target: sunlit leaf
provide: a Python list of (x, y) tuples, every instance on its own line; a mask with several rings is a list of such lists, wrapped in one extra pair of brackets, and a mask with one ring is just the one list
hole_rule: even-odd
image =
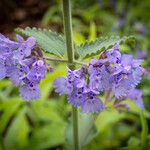
[(51, 148), (57, 146), (62, 145), (64, 142), (64, 124), (62, 123), (52, 123), (50, 124), (49, 124), (39, 128), (35, 128), (33, 131), (32, 135), (30, 139), (30, 142), (26, 149), (29, 150), (42, 150)]
[(65, 42), (64, 38), (56, 33), (46, 29), (43, 29), (31, 28), (28, 27), (24, 29), (18, 28), (15, 30), (17, 33), (22, 34), (26, 36), (31, 36), (35, 38), (38, 44), (41, 48), (43, 50), (48, 53), (53, 54), (59, 57), (62, 57), (64, 54), (66, 49)]
[(29, 127), (28, 124), (25, 114), (26, 110), (24, 107), (18, 114), (12, 121), (12, 122), (8, 128), (7, 132), (4, 139), (4, 145), (6, 150), (10, 150), (11, 148), (11, 150), (20, 149), (22, 148), (27, 144), (28, 140)]
[(85, 58), (93, 56), (99, 54), (103, 51), (108, 49), (112, 47), (114, 44), (119, 43), (124, 41), (128, 41), (129, 39), (133, 39), (133, 37), (125, 37), (121, 38), (118, 36), (111, 36), (109, 37), (102, 37), (95, 40), (96, 41), (88, 42), (84, 43), (77, 47), (76, 48), (77, 53), (78, 53), (81, 58)]

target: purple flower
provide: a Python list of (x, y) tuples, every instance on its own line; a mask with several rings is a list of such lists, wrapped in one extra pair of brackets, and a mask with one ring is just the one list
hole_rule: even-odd
[(84, 87), (85, 83), (85, 76), (84, 78), (85, 73), (84, 70), (85, 72), (84, 68), (83, 68), (76, 70), (73, 71), (68, 68), (67, 69), (68, 71), (67, 76), (68, 82), (69, 82), (74, 86), (78, 88), (80, 88)]
[[(22, 79), (21, 77), (23, 83), (24, 83), (22, 87), (21, 85), (19, 92), (20, 90), (20, 96), (25, 100), (29, 100), (38, 99), (40, 96), (40, 91), (37, 85), (40, 81), (42, 79), (45, 77), (46, 70), (45, 63), (41, 60), (37, 60), (39, 61), (35, 61), (32, 65), (30, 69), (29, 67), (29, 71), (26, 67), (22, 68), (22, 72), (24, 68), (26, 70), (28, 70), (27, 74), (23, 76), (22, 75)], [(28, 92), (30, 92), (26, 95), (23, 93)]]
[[(96, 113), (101, 112), (104, 108), (103, 102), (98, 98), (99, 94), (106, 91), (111, 91), (113, 95), (118, 101), (126, 97), (126, 98), (130, 97), (135, 103), (136, 104), (140, 105), (140, 97), (141, 95), (137, 93), (138, 97), (132, 97), (131, 92), (136, 86), (140, 81), (143, 74), (143, 69), (141, 66), (142, 60), (137, 59), (133, 59), (133, 56), (131, 55), (124, 54), (122, 55), (119, 50), (119, 44), (115, 44), (112, 48), (108, 50), (103, 53), (102, 54), (99, 59), (91, 59), (88, 67), (78, 69), (73, 71), (68, 68), (67, 79), (63, 77), (58, 78), (54, 80), (53, 86), (56, 92), (60, 94), (61, 95), (63, 94), (67, 94), (67, 99), (70, 104), (75, 107), (81, 107), (82, 112), (85, 113), (91, 113), (89, 112)], [(118, 103), (117, 105), (116, 103), (116, 108), (124, 108), (122, 107), (128, 108), (127, 105)]]
[(133, 78), (130, 79), (134, 79), (132, 81), (134, 85), (134, 86), (138, 85), (140, 81), (142, 78), (143, 73), (143, 69), (140, 67), (136, 67), (138, 68), (133, 69), (132, 76)]
[(81, 106), (81, 109), (83, 113), (88, 113), (92, 112), (93, 113), (97, 113), (101, 112), (104, 108), (104, 106), (102, 102), (98, 97), (99, 96), (91, 91), (90, 91), (86, 93), (85, 93), (84, 97), (84, 101)]
[(140, 50), (136, 49), (135, 52), (135, 57), (138, 59), (143, 59), (147, 56), (147, 52), (144, 50)]
[(121, 52), (120, 54), (119, 49), (120, 45), (118, 43), (114, 45), (111, 49), (104, 52), (101, 57), (104, 59), (105, 57), (109, 63), (112, 64), (116, 64), (120, 63), (121, 59)]
[(46, 67), (44, 61), (40, 60), (37, 61), (32, 64), (32, 67), (27, 75), (28, 79), (36, 83), (39, 83), (41, 79), (43, 79), (45, 76), (46, 71)]
[(140, 109), (144, 109), (144, 107), (142, 99), (142, 92), (140, 90), (136, 89), (132, 89), (131, 91), (130, 89), (129, 95), (128, 93), (127, 98), (131, 99)]
[(127, 96), (128, 92), (137, 85), (140, 81), (143, 74), (143, 71), (141, 67), (140, 66), (141, 61), (135, 60), (134, 61), (132, 55), (122, 55), (121, 60), (122, 61), (113, 68), (115, 69), (111, 69), (112, 74), (111, 77), (112, 88), (113, 94), (117, 97), (115, 98), (120, 98), (124, 96)]
[(4, 36), (5, 35), (0, 34), (0, 51), (2, 51), (2, 50), (6, 52), (7, 51), (8, 53), (8, 50), (13, 50), (17, 48), (18, 48), (18, 43), (13, 41), (12, 41)]
[(4, 62), (4, 61), (1, 57), (0, 60), (0, 80), (6, 77), (6, 68)]
[(25, 41), (24, 40), (21, 36), (18, 35), (17, 38), (19, 42), (19, 45), (18, 49), (17, 49), (13, 52), (14, 54), (14, 58), (20, 60), (25, 59), (23, 58), (27, 57), (31, 55), (31, 51), (35, 46), (36, 42), (34, 38), (30, 37)]
[(117, 99), (119, 99), (123, 97), (127, 96), (127, 95), (129, 92), (133, 87), (131, 83), (128, 79), (123, 79), (117, 83), (112, 82), (112, 92)]
[(63, 77), (59, 77), (55, 79), (53, 83), (53, 86), (55, 90), (55, 92), (59, 93), (59, 95), (66, 94), (70, 94), (72, 92), (73, 88), (73, 86)]
[(107, 72), (105, 67), (104, 65), (100, 67), (89, 66), (89, 87), (94, 90), (100, 92), (98, 91), (103, 91), (110, 88), (110, 78), (109, 80), (110, 76), (108, 72)]
[(117, 24), (117, 28), (121, 28), (124, 27), (125, 23), (125, 19), (119, 18)]
[(8, 76), (13, 85), (17, 86), (22, 82), (21, 77), (25, 74), (21, 71), (20, 70), (20, 69), (15, 66), (14, 67), (10, 67), (8, 71), (7, 69)]
[(17, 35), (16, 37), (18, 41), (19, 42), (15, 42), (10, 40), (1, 34), (0, 36), (0, 80), (6, 77), (8, 77), (11, 82), (16, 86), (21, 86), (19, 90), (20, 94), (21, 97), (25, 100), (29, 100), (38, 99), (40, 96), (40, 91), (38, 87), (39, 82), (45, 77), (46, 70), (47, 64), (42, 60), (40, 60), (41, 56), (38, 56), (38, 54), (35, 55), (35, 50), (36, 42), (34, 38), (30, 37), (26, 40), (24, 40), (21, 36)]
[(53, 86), (56, 92), (60, 94), (60, 95), (65, 94), (70, 94), (71, 92), (80, 88), (83, 88), (85, 85), (84, 70), (83, 68), (76, 70), (73, 71), (68, 68), (67, 67), (68, 72), (67, 75), (67, 79), (66, 79), (63, 77), (56, 78), (53, 83)]
[(91, 112), (93, 113), (97, 113), (103, 110), (103, 106), (104, 108), (102, 101), (98, 98), (99, 92), (91, 88), (90, 84), (88, 85), (86, 85), (85, 78), (85, 74), (88, 73), (86, 69), (84, 68), (83, 68), (76, 70), (72, 71), (69, 69), (68, 68), (67, 79), (66, 79), (63, 77), (56, 78), (54, 81), (53, 86), (56, 92), (60, 94), (58, 95), (66, 94), (68, 95), (67, 99), (70, 104), (75, 107), (79, 106), (80, 107), (81, 107), (83, 113), (87, 113)]
[(23, 98), (23, 99), (29, 101), (27, 100), (32, 100), (40, 98), (41, 94), (40, 95), (40, 91), (37, 85), (29, 84), (26, 84), (22, 85), (19, 89), (20, 97)]
[(81, 106), (82, 102), (83, 103), (85, 96), (83, 93), (84, 89), (82, 88), (78, 88), (80, 89), (76, 89), (69, 94), (67, 100), (68, 100), (68, 104), (69, 103), (75, 107), (80, 106)]

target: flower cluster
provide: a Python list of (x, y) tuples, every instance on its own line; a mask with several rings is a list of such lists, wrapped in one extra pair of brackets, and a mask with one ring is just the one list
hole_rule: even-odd
[(11, 81), (13, 85), (18, 86), (20, 86), (19, 91), (20, 95), (24, 100), (28, 100), (37, 99), (40, 97), (40, 91), (38, 87), (38, 82), (45, 77), (46, 69), (46, 65), (45, 61), (40, 58), (40, 56), (38, 56), (38, 52), (34, 49), (36, 46), (36, 41), (34, 38), (30, 37), (26, 40), (25, 40), (19, 35), (16, 36), (18, 42), (12, 41), (4, 36), (0, 34), (0, 80), (7, 77)]
[(69, 68), (68, 71), (67, 78), (61, 77), (55, 79), (53, 85), (55, 91), (61, 95), (66, 93), (68, 96), (68, 102), (75, 107), (80, 106), (83, 113), (90, 113), (88, 112), (96, 113), (101, 112), (105, 107), (103, 103), (99, 97), (99, 94), (103, 92), (111, 93), (115, 99), (114, 106), (122, 106), (121, 101), (127, 98), (131, 99), (138, 107), (143, 108), (142, 98), (141, 97), (142, 93), (135, 88), (140, 81), (144, 70), (140, 67), (142, 60), (133, 59), (132, 55), (121, 54), (119, 50), (119, 44), (115, 44), (113, 48), (106, 51), (102, 53), (99, 59), (91, 59), (89, 64), (87, 67), (83, 67), (77, 70), (71, 71)]

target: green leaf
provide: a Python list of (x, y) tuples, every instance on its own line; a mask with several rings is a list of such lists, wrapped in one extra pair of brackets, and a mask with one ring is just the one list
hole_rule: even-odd
[(40, 100), (47, 100), (50, 93), (52, 89), (52, 84), (54, 79), (60, 76), (65, 76), (67, 69), (66, 71), (66, 66), (64, 64), (60, 64), (62, 65), (57, 66), (57, 68), (55, 72), (51, 73), (47, 73), (46, 78), (45, 76), (45, 80), (44, 78), (40, 83), (41, 96)]
[(31, 104), (31, 106), (30, 106), (32, 111), (33, 111), (36, 116), (36, 117), (39, 121), (44, 123), (51, 122), (62, 123), (63, 125), (64, 121), (63, 120), (58, 113), (52, 104), (52, 102), (50, 101), (45, 101), (44, 105), (43, 106), (41, 101), (37, 101), (37, 102)]
[(123, 113), (118, 113), (117, 111), (113, 110), (103, 110), (105, 111), (101, 112), (96, 121), (95, 124), (98, 131), (99, 132), (104, 132), (102, 131), (107, 130), (108, 126), (113, 123), (116, 122), (125, 117), (125, 114)]
[(60, 123), (52, 123), (47, 125), (46, 125), (42, 127), (36, 128), (33, 130), (32, 136), (31, 136), (29, 145), (26, 148), (26, 150), (40, 150), (49, 149), (56, 146), (60, 145), (64, 143), (64, 124)]
[(6, 150), (10, 150), (21, 149), (28, 143), (28, 138), (29, 128), (26, 116), (25, 115), (26, 110), (24, 107), (19, 113), (13, 120), (7, 131), (7, 132), (4, 138), (4, 145)]
[(86, 115), (88, 114), (81, 114), (80, 112), (79, 123), (80, 121), (79, 136), (81, 146), (85, 145), (89, 143), (90, 143), (90, 142), (97, 134), (97, 130), (94, 124), (96, 119), (97, 115), (90, 114)]
[(38, 44), (41, 49), (48, 53), (53, 54), (59, 57), (62, 57), (64, 54), (66, 49), (65, 42), (64, 38), (61, 36), (57, 34), (56, 33), (49, 30), (44, 29), (40, 29), (27, 27), (27, 28), (24, 29), (18, 28), (15, 30), (17, 33), (27, 36), (31, 36), (35, 38)]
[(92, 23), (91, 21), (90, 26), (89, 39), (89, 41), (94, 41), (96, 39), (97, 31), (96, 25), (93, 21)]
[(0, 133), (2, 133), (5, 129), (6, 127), (7, 129), (7, 125), (8, 123), (16, 112), (18, 111), (21, 104), (21, 101), (17, 100), (10, 99), (10, 100), (7, 101), (7, 100), (1, 104), (0, 109), (3, 113), (2, 114), (0, 117), (1, 122), (0, 125)]
[(79, 45), (85, 41), (85, 38), (84, 37), (81, 33), (75, 32), (73, 34), (73, 39), (75, 44), (78, 45)]
[(52, 18), (53, 20), (53, 17), (58, 10), (58, 6), (56, 5), (57, 6), (49, 7), (48, 9), (44, 14), (43, 18), (42, 19), (42, 24), (46, 26), (48, 25), (51, 20)]
[(133, 136), (132, 135), (128, 141), (128, 147), (139, 147), (140, 143), (140, 139), (136, 137)]
[(80, 57), (82, 58), (86, 58), (99, 54), (103, 51), (109, 49), (107, 48), (111, 48), (114, 44), (119, 43), (125, 41), (127, 41), (132, 38), (133, 40), (133, 37), (125, 37), (121, 38), (118, 36), (111, 36), (109, 37), (103, 37), (99, 38), (94, 41), (90, 42), (86, 42), (85, 44), (81, 44), (81, 45), (76, 47), (76, 50)]

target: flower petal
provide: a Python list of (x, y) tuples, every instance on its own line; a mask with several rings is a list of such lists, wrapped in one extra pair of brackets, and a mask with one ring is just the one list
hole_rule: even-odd
[(116, 98), (120, 99), (121, 98), (127, 96), (127, 95), (129, 92), (133, 87), (131, 82), (127, 79), (125, 79), (121, 80), (118, 84), (113, 84), (112, 87), (112, 91)]
[(84, 102), (81, 107), (82, 111), (82, 113), (91, 113), (89, 112), (93, 113), (97, 113), (101, 112), (104, 108), (104, 106), (102, 102), (99, 98), (96, 97), (92, 99), (88, 99), (85, 101)]
[(66, 94), (70, 94), (72, 92), (73, 88), (71, 84), (69, 84), (67, 80), (63, 77), (59, 77), (55, 79), (53, 83), (53, 86), (55, 90), (55, 92), (59, 93), (59, 95)]
[(69, 93), (67, 100), (68, 100), (68, 104), (69, 103), (75, 107), (79, 106), (83, 103), (84, 99), (83, 88), (79, 88), (81, 89), (77, 89), (70, 94)]
[(25, 84), (19, 88), (20, 95), (21, 99), (22, 97), (23, 99), (29, 101), (27, 100), (32, 100), (40, 98), (41, 94), (40, 95), (40, 91), (37, 85), (30, 86), (30, 85)]
[(131, 99), (135, 104), (135, 106), (136, 104), (139, 108), (144, 109), (144, 107), (142, 99), (142, 91), (141, 91), (137, 89), (134, 89), (130, 90), (130, 91), (127, 97), (127, 98)]
[(0, 80), (6, 77), (6, 68), (4, 64), (0, 62)]

